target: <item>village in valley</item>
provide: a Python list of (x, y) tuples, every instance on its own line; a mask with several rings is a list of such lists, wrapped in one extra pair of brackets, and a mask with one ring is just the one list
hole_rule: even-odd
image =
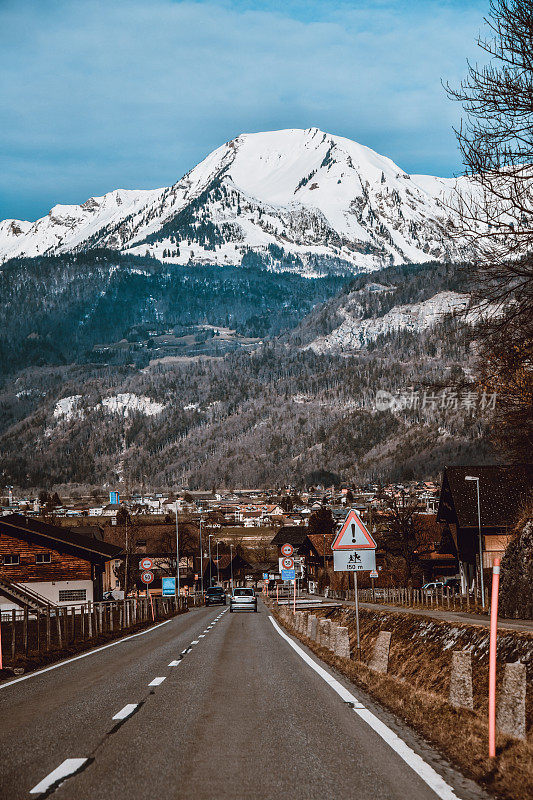
[[(350, 509), (355, 509), (377, 543), (377, 577), (370, 582), (367, 572), (361, 575), (360, 586), (376, 589), (431, 588), (481, 598), (479, 559), (481, 554), (484, 573), (489, 574), (495, 559), (503, 556), (532, 483), (532, 468), (519, 466), (445, 467), (441, 482), (424, 481), (382, 486), (315, 486), (300, 491), (290, 486), (268, 491), (258, 489), (129, 493), (111, 490), (106, 503), (103, 489), (83, 498), (75, 489), (62, 499), (57, 492), (41, 491), (36, 497), (19, 494), (8, 487), (0, 520), (0, 530), (10, 538), (0, 540), (2, 553), (7, 554), (0, 569), (4, 590), (9, 581), (40, 594), (44, 601), (56, 605), (132, 597), (145, 591), (136, 564), (146, 556), (153, 561), (154, 579), (149, 591), (160, 595), (163, 577), (178, 576), (176, 554), (178, 550), (180, 591), (185, 595), (198, 595), (214, 581), (229, 589), (231, 575), (241, 586), (275, 586), (281, 579), (279, 560), (282, 543), (290, 542), (298, 559), (299, 591), (324, 594), (350, 589), (347, 574), (333, 571), (332, 541)], [(104, 564), (91, 585), (75, 579), (61, 545), (68, 546), (70, 536), (75, 541), (89, 540)], [(38, 568), (25, 564), (29, 545), (42, 552), (40, 532), (46, 529), (50, 551)], [(475, 487), (467, 476), (479, 482), (479, 520)], [(4, 612), (11, 607), (5, 598), (0, 598), (0, 607)]]

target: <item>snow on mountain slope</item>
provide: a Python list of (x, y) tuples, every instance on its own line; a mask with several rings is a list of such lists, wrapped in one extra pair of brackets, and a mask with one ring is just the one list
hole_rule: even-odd
[[(357, 317), (357, 306), (348, 304), (339, 311), (345, 316), (344, 321), (334, 330), (326, 336), (317, 338), (305, 348), (320, 353), (334, 352), (339, 353), (357, 350), (381, 335), (400, 330), (407, 330), (415, 333), (431, 327), (441, 321), (444, 315), (461, 312), (468, 308), (470, 301), (470, 294), (447, 291), (443, 291), (426, 300), (419, 303), (394, 307), (383, 316), (363, 319)], [(475, 317), (469, 319), (467, 314), (466, 321), (475, 324)]]
[[(46, 216), (33, 223), (14, 220), (6, 220), (0, 224), (0, 252), (2, 260), (23, 256), (31, 257), (40, 255), (67, 252), (80, 248), (99, 232), (103, 227), (121, 222), (130, 215), (156, 202), (163, 190), (116, 190), (101, 197), (93, 197), (81, 205), (55, 205)], [(110, 238), (109, 247), (120, 246), (121, 242), (114, 243)]]
[(161, 260), (176, 263), (240, 264), (252, 254), (272, 269), (290, 269), (311, 274), (341, 269), (350, 271), (371, 270), (391, 264), (460, 258), (464, 255), (460, 244), (450, 236), (448, 227), (453, 217), (447, 206), (457, 180), (405, 174), (394, 162), (353, 141), (312, 128), (304, 131), (295, 129), (242, 135), (218, 148), (172, 187), (146, 191), (117, 191), (89, 200), (81, 206), (56, 206), (46, 217), (33, 223), (8, 220), (0, 226), (0, 258), (62, 252), (103, 246), (142, 255), (148, 253)]
[(53, 416), (55, 420), (68, 422), (77, 419), (83, 419), (86, 411), (92, 411), (101, 407), (108, 413), (116, 413), (128, 418), (134, 411), (149, 416), (159, 415), (165, 409), (165, 405), (152, 400), (146, 396), (141, 396), (131, 393), (120, 393), (102, 399), (100, 405), (84, 408), (81, 395), (73, 395), (60, 399), (54, 407)]

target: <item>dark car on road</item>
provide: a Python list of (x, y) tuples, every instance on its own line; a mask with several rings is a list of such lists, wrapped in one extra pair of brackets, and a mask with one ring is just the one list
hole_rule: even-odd
[(218, 604), (226, 605), (226, 595), (224, 589), (220, 587), (209, 587), (205, 593), (205, 605), (207, 606), (211, 605)]

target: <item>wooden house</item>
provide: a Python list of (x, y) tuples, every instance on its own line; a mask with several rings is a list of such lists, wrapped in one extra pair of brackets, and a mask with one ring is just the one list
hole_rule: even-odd
[(105, 542), (95, 536), (89, 536), (87, 530), (80, 534), (79, 529), (54, 525), (18, 514), (11, 514), (0, 518), (0, 606), (5, 608), (24, 605), (24, 593), (39, 598), (44, 606), (48, 602), (55, 605), (64, 605), (101, 599), (102, 593), (102, 577), (106, 562), (119, 554), (120, 548)]
[[(444, 526), (443, 535), (450, 533), (456, 548), (463, 588), (473, 583), (479, 551), (479, 521), (481, 526), (481, 536), (483, 567), (486, 571), (491, 568), (495, 557), (501, 557), (512, 535), (514, 526), (531, 499), (533, 490), (533, 465), (520, 465), (490, 466), (462, 466), (446, 467), (444, 471), (436, 521)], [(478, 521), (477, 481), (466, 480), (467, 476), (479, 479), (479, 517)]]

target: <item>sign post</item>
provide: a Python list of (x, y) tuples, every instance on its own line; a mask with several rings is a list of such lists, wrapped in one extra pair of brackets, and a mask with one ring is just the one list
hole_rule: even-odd
[[(145, 568), (141, 575), (141, 581), (145, 584), (146, 588), (146, 596), (147, 600), (150, 599), (151, 608), (153, 621), (155, 621), (155, 617), (154, 613), (153, 604), (151, 598), (149, 594), (149, 585), (154, 579), (154, 573)], [(144, 559), (140, 562), (142, 566), (142, 564), (149, 561), (152, 566), (152, 559)]]
[(350, 509), (332, 545), (334, 556), (334, 570), (352, 572), (354, 580), (354, 598), (356, 621), (356, 628), (358, 661), (361, 657), (357, 571), (368, 571), (375, 572), (376, 568), (375, 555), (377, 544), (354, 509)]
[(377, 570), (374, 570), (370, 572), (371, 583), (372, 585), (372, 600), (374, 603), (375, 599), (375, 587), (374, 580), (379, 577), (378, 574)]
[(354, 599), (355, 603), (356, 623), (356, 634), (357, 642), (358, 660), (361, 660), (360, 630), (359, 625), (359, 615), (358, 596), (358, 592), (357, 571), (353, 571), (354, 589)]

